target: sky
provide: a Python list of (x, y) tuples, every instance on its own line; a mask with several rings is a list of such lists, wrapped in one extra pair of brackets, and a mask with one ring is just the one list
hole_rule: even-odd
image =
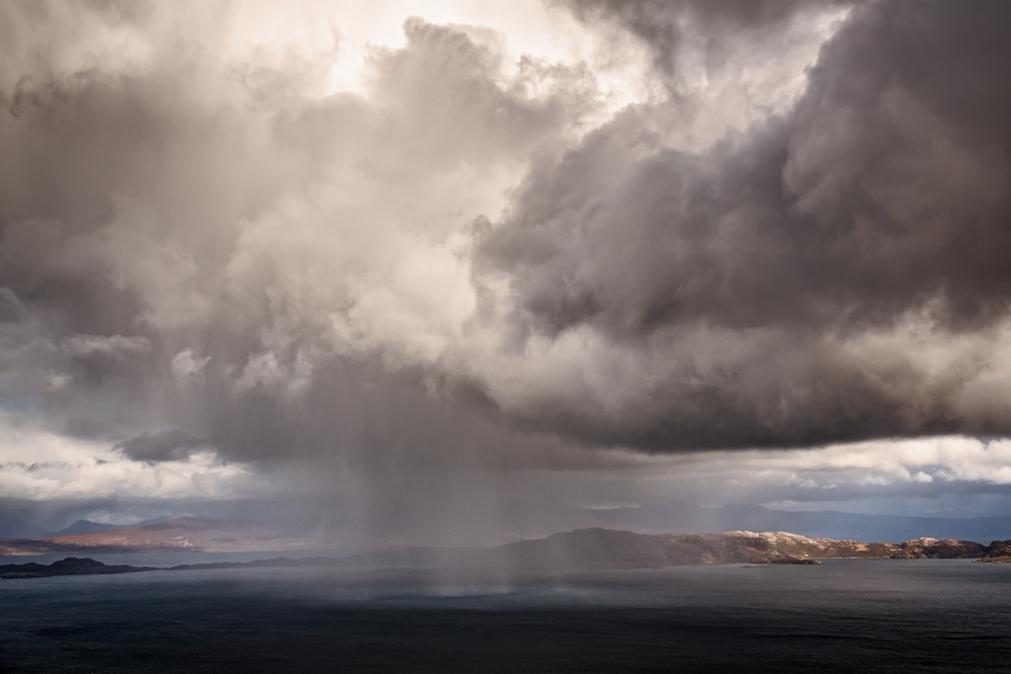
[(83, 518), (119, 523), (175, 513), (258, 518), (356, 543), (493, 541), (585, 523), (600, 511), (677, 505), (761, 504), (780, 509), (967, 516), (1011, 513), (1011, 87), (1011, 5), (1005, 2), (722, 0), (618, 0), (182, 2), (0, 0), (0, 535), (21, 535)]

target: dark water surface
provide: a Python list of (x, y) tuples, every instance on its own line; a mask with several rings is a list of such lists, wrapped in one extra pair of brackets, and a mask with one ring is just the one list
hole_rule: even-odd
[(1011, 672), (1011, 565), (991, 565), (962, 560), (840, 561), (812, 567), (685, 567), (656, 571), (581, 573), (555, 577), (479, 577), (449, 572), (247, 569), (0, 581), (0, 670), (32, 672), (294, 671), (567, 672), (624, 671)]

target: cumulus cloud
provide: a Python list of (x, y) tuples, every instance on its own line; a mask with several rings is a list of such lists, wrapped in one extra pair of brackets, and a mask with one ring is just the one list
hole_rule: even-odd
[[(374, 48), (368, 57), (368, 95), (325, 92), (318, 73), (341, 55), (335, 51), (282, 60), (266, 47), (236, 48), (244, 17), (240, 8), (222, 4), (189, 18), (154, 5), (107, 3), (69, 7), (4, 5), (5, 17), (24, 34), (62, 35), (81, 22), (92, 27), (50, 51), (36, 51), (28, 41), (11, 41), (9, 69), (22, 68), (4, 90), (2, 185), (2, 247), (5, 314), (32, 316), (9, 341), (27, 372), (62, 371), (64, 354), (83, 375), (63, 374), (80, 387), (61, 386), (63, 400), (45, 399), (39, 407), (54, 423), (105, 423), (107, 436), (158, 426), (188, 426), (206, 434), (231, 425), (227, 415), (273, 414), (314, 387), (356, 389), (368, 382), (317, 383), (326, 372), (354, 371), (340, 360), (386, 363), (369, 371), (382, 379), (386, 369), (434, 365), (460, 333), (474, 306), (467, 251), (472, 214), (499, 209), (533, 147), (566, 135), (595, 104), (593, 77), (584, 69), (526, 59), (506, 77), (505, 56), (492, 31), (466, 26), (436, 26), (414, 18), (403, 24), (403, 48)], [(114, 401), (124, 408), (115, 419), (73, 409), (84, 396)], [(106, 49), (119, 38), (133, 45), (130, 54), (118, 61)], [(223, 451), (255, 455), (269, 450), (232, 445), (226, 432)], [(220, 38), (221, 50), (205, 49), (204, 40)], [(291, 424), (278, 418), (264, 421), (274, 428)], [(24, 350), (38, 354), (38, 362), (27, 363)], [(313, 439), (331, 450), (334, 438)]]
[[(1011, 64), (1003, 29), (1009, 9), (1001, 3), (981, 3), (966, 10), (946, 4), (876, 3), (855, 8), (821, 53), (795, 106), (699, 152), (686, 152), (640, 132), (655, 110), (631, 108), (588, 136), (580, 146), (535, 164), (502, 221), (489, 228), (479, 247), (479, 270), (507, 289), (508, 321), (524, 348), (552, 359), (572, 333), (582, 335), (584, 362), (608, 360), (620, 374), (605, 392), (582, 386), (578, 397), (534, 381), (509, 404), (536, 425), (562, 425), (592, 440), (661, 450), (704, 447), (799, 446), (865, 438), (956, 432), (1006, 434), (1011, 419), (994, 413), (992, 402), (972, 394), (1004, 366), (1010, 277), (1004, 263), (1011, 207), (1007, 154), (993, 150), (1009, 143), (1009, 101), (992, 75)], [(660, 30), (664, 10), (648, 3), (633, 6)], [(969, 34), (975, 47), (961, 49)]]

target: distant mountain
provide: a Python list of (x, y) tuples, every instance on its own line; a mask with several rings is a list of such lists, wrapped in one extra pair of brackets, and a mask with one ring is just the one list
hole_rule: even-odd
[(981, 558), (992, 552), (1002, 555), (1011, 543), (1000, 542), (989, 546), (970, 541), (921, 538), (898, 543), (867, 542), (808, 537), (796, 533), (735, 531), (713, 534), (650, 534), (598, 528), (589, 528), (554, 534), (544, 538), (519, 541), (495, 547), (455, 549), (421, 548), (349, 558), (345, 562), (357, 562), (367, 566), (434, 566), (451, 564), (462, 565), (498, 566), (510, 570), (638, 569), (688, 565), (740, 563), (765, 564), (793, 564), (816, 563), (820, 560), (846, 558), (885, 559), (948, 558)]
[(643, 534), (634, 532), (593, 528), (554, 534), (544, 538), (520, 541), (488, 548), (416, 548), (338, 558), (277, 558), (247, 562), (218, 562), (181, 565), (165, 568), (106, 565), (90, 558), (69, 558), (47, 565), (34, 563), (0, 565), (0, 578), (11, 579), (71, 575), (117, 574), (152, 570), (173, 571), (255, 568), (295, 568), (315, 566), (386, 568), (422, 568), (445, 567), (506, 572), (562, 572), (580, 570), (654, 569), (674, 566), (739, 563), (756, 564), (818, 564), (822, 560), (846, 558), (875, 559), (943, 559), (976, 558), (982, 561), (1011, 562), (1011, 540), (985, 545), (970, 541), (923, 538), (897, 543), (865, 542), (808, 537), (793, 533), (736, 531), (717, 534)]
[(34, 563), (0, 565), (0, 578), (5, 579), (32, 578), (71, 575), (103, 575), (140, 572), (144, 571), (155, 570), (155, 567), (144, 567), (125, 565), (107, 565), (101, 562), (88, 558), (81, 558), (69, 557), (47, 565)]
[(939, 517), (915, 517), (888, 515), (869, 515), (827, 511), (778, 511), (756, 506), (722, 507), (719, 515), (727, 521), (739, 522), (737, 528), (762, 531), (769, 530), (786, 530), (813, 536), (866, 540), (905, 540), (923, 537), (952, 538), (983, 541), (987, 542), (1011, 537), (1011, 517), (987, 517), (965, 518)]
[[(685, 503), (669, 503), (664, 505), (638, 508), (629, 507), (601, 510), (574, 507), (566, 511), (547, 512), (538, 530), (516, 531), (515, 538), (529, 538), (543, 531), (598, 528), (639, 531), (656, 534), (666, 532), (697, 534), (725, 531), (788, 531), (814, 538), (891, 541), (931, 537), (987, 542), (1011, 538), (1011, 517), (981, 517), (971, 518), (870, 515), (825, 511), (778, 511), (755, 505), (706, 507)], [(80, 520), (54, 534), (0, 540), (0, 555), (35, 554), (50, 552), (82, 553), (151, 550), (193, 550), (225, 552), (299, 549), (310, 545), (311, 541), (301, 536), (304, 529), (292, 534), (246, 522), (234, 522), (211, 518), (186, 516), (153, 519), (130, 525), (112, 525)]]
[(199, 517), (180, 517), (176, 518), (161, 518), (123, 526), (100, 524), (82, 520), (53, 535), (0, 541), (0, 555), (19, 555), (64, 552), (78, 553), (151, 551), (156, 550), (191, 550), (236, 552), (241, 551), (297, 549), (304, 544), (303, 540), (284, 536), (250, 523), (238, 523)]
[(604, 511), (587, 511), (573, 515), (579, 526), (631, 529), (655, 532), (673, 531), (691, 533), (739, 530), (762, 531), (790, 531), (808, 536), (863, 540), (905, 540), (928, 536), (983, 541), (1011, 538), (1011, 516), (962, 518), (948, 517), (920, 517), (858, 514), (830, 511), (779, 511), (755, 505), (736, 505), (710, 508), (687, 503), (672, 503), (641, 508), (620, 508)]

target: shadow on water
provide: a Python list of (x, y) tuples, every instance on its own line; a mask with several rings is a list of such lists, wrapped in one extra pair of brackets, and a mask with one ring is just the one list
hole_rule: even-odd
[(1002, 669), (1011, 653), (1011, 568), (963, 561), (833, 561), (818, 567), (682, 567), (656, 571), (595, 572), (503, 578), (447, 578), (437, 572), (398, 571), (242, 569), (97, 577), (48, 578), (0, 583), (0, 664), (7, 671), (191, 671), (549, 671), (990, 671)]

